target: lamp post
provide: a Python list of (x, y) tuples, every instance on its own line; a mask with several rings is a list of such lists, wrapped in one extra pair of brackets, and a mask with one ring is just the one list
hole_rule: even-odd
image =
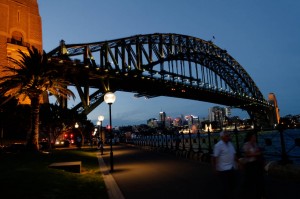
[(83, 140), (83, 136), (81, 130), (79, 129), (79, 125), (76, 121), (75, 126), (75, 128), (78, 129), (81, 137), (76, 136), (78, 137), (76, 137), (77, 147), (80, 149), (82, 145)]
[(109, 171), (113, 172), (114, 170), (113, 165), (114, 167), (113, 160), (113, 155), (112, 142), (113, 136), (112, 131), (112, 127), (111, 110), (111, 105), (115, 102), (116, 98), (116, 97), (113, 92), (109, 92), (104, 95), (104, 100), (109, 106), (109, 115), (110, 129), (109, 127), (110, 135), (110, 162), (111, 170)]
[(103, 143), (102, 128), (102, 123), (104, 119), (104, 116), (100, 115), (99, 117), (98, 115), (98, 120), (97, 124), (100, 129), (99, 128), (100, 140), (100, 147), (101, 155), (103, 155), (103, 148), (104, 150), (103, 145), (104, 141)]

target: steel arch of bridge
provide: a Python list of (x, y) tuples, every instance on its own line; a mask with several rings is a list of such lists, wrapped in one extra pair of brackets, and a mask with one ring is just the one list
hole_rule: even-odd
[[(262, 94), (252, 79), (242, 66), (231, 56), (224, 50), (220, 48), (210, 41), (206, 41), (195, 37), (177, 34), (166, 34), (154, 33), (156, 34), (137, 35), (129, 37), (107, 41), (78, 44), (66, 44), (62, 40), (60, 45), (47, 54), (54, 60), (59, 60), (59, 63), (71, 66), (74, 70), (69, 70), (69, 75), (77, 89), (82, 102), (73, 108), (82, 113), (88, 114), (103, 101), (103, 94), (108, 90), (114, 91), (118, 90), (139, 93), (135, 96), (167, 96), (198, 100), (236, 107), (247, 110), (251, 117), (265, 117), (270, 115), (274, 108), (272, 104), (265, 100)], [(99, 90), (90, 95), (88, 88), (95, 88)]]

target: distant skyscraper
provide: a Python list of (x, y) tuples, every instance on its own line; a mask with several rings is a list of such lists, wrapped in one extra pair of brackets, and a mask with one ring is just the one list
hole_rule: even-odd
[(209, 113), (208, 117), (211, 122), (213, 121), (222, 122), (225, 120), (225, 116), (227, 116), (226, 113), (228, 113), (228, 109), (226, 112), (226, 108), (221, 107), (217, 106), (214, 107), (210, 108), (209, 109)]
[(225, 107), (225, 115), (228, 117), (232, 116), (231, 115), (231, 108), (229, 107)]
[(162, 126), (165, 127), (166, 123), (166, 113), (161, 111), (159, 114), (159, 120)]

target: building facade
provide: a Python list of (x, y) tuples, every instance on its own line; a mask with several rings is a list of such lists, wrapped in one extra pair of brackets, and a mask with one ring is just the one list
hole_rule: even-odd
[(223, 123), (225, 120), (225, 118), (230, 116), (231, 115), (231, 111), (229, 107), (223, 107), (215, 106), (211, 108), (209, 108), (208, 118), (210, 122), (216, 121), (217, 122)]
[[(4, 76), (3, 67), (9, 65), (8, 58), (9, 57), (16, 59), (18, 59), (19, 55), (18, 50), (20, 50), (26, 53), (27, 51), (27, 47), (34, 47), (42, 51), (42, 23), (39, 11), (37, 0), (0, 0), (0, 76)], [(23, 102), (26, 103), (28, 103), (28, 99)]]

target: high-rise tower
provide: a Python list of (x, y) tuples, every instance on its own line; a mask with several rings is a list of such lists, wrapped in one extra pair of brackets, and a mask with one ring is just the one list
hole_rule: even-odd
[[(41, 51), (42, 51), (42, 24), (38, 6), (37, 0), (0, 0), (0, 77), (5, 75), (2, 71), (4, 66), (8, 66), (8, 57), (11, 57), (15, 59), (19, 59), (19, 53), (16, 51), (20, 50), (26, 53), (27, 52), (27, 47), (31, 47), (33, 46)], [(23, 104), (27, 104), (30, 102), (29, 99), (22, 100), (19, 97), (19, 102)], [(43, 101), (47, 101), (47, 98), (45, 94)]]

